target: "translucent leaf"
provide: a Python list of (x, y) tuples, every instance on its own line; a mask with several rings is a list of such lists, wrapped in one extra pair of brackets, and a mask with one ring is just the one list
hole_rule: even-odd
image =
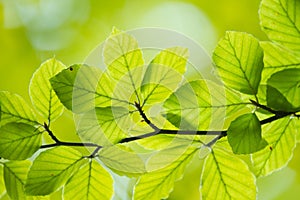
[(138, 44), (135, 38), (130, 35), (118, 30), (114, 28), (110, 36), (106, 41), (104, 45), (103, 52), (104, 62), (107, 66), (110, 74), (113, 79), (118, 82), (118, 89), (114, 91), (121, 94), (114, 94), (120, 96), (126, 96), (126, 98), (130, 97), (134, 92), (137, 99), (135, 100), (141, 99), (138, 96), (137, 90), (141, 83), (142, 73), (144, 62), (141, 49), (139, 49)]
[(270, 42), (261, 42), (260, 44), (264, 51), (264, 68), (262, 74), (262, 78), (261, 83), (266, 83), (270, 76), (276, 72), (279, 71), (290, 68), (300, 68), (300, 56), (297, 55), (290, 50), (280, 45)]
[(174, 47), (163, 50), (159, 53), (151, 62), (147, 68), (142, 82), (141, 92), (144, 98), (144, 102), (149, 104), (163, 101), (166, 98), (171, 94), (171, 92), (175, 90), (180, 82), (181, 82), (187, 61), (188, 57), (188, 49), (180, 47)]
[(5, 192), (6, 194), (6, 190), (4, 182), (3, 173), (3, 167), (1, 163), (0, 166), (0, 198)]
[[(296, 111), (300, 109), (300, 68), (298, 69), (293, 68), (291, 69), (287, 69), (274, 73), (268, 80), (268, 86), (275, 88), (278, 92), (282, 94), (284, 99), (288, 101), (293, 107), (294, 108), (290, 111)], [(271, 94), (266, 94), (271, 98), (267, 98), (267, 104), (271, 107), (277, 106), (276, 107), (280, 109), (278, 110), (284, 110), (279, 108), (282, 108), (280, 107), (286, 108), (286, 104), (278, 104), (274, 103), (274, 101), (278, 102), (278, 99), (273, 99)], [(267, 93), (270, 93), (270, 90), (267, 90)]]
[(96, 107), (104, 107), (112, 104), (112, 99), (116, 102), (127, 103), (128, 105), (128, 102), (124, 100), (112, 97), (113, 93), (113, 89), (110, 81), (107, 74), (103, 73), (97, 68), (84, 65), (74, 65), (64, 70), (58, 74), (50, 80), (51, 84), (59, 98), (66, 108), (76, 113), (86, 112)]
[(222, 79), (226, 86), (237, 90), (243, 93), (247, 94), (251, 94), (256, 95), (261, 78), (261, 74), (263, 67), (263, 51), (259, 44), (258, 40), (251, 35), (246, 33), (236, 32), (231, 31), (226, 33), (225, 37), (220, 41), (214, 51), (213, 56), (213, 60), (217, 68), (218, 73)]
[(284, 95), (282, 94), (276, 89), (275, 88), (268, 85), (267, 88), (267, 95), (266, 93), (267, 101), (267, 105), (275, 110), (286, 111), (291, 111), (296, 110), (292, 104), (288, 102), (288, 101)]
[(286, 166), (291, 158), (292, 158), (292, 154), (294, 149), (296, 145), (296, 134), (298, 131), (293, 120), (288, 117), (284, 118), (263, 126), (263, 136), (267, 141), (269, 145), (262, 150), (253, 154), (252, 157), (253, 166), (256, 176), (264, 176), (269, 174), (276, 170), (278, 170)]
[[(171, 155), (176, 154), (177, 159), (169, 163), (165, 166), (157, 170), (146, 174), (140, 177), (134, 189), (134, 199), (162, 199), (166, 199), (171, 191), (172, 191), (174, 186), (174, 182), (182, 178), (185, 169), (187, 165), (191, 160), (195, 154), (199, 149), (193, 146), (189, 146), (191, 147), (186, 148), (186, 151), (182, 151), (182, 154), (177, 155), (175, 150), (175, 152), (171, 150), (166, 154), (166, 158)], [(162, 158), (160, 162), (164, 162), (164, 166), (166, 163)]]
[(4, 165), (4, 176), (5, 184), (7, 192), (11, 199), (17, 200), (22, 199), (27, 199), (24, 190), (24, 186), (27, 176), (31, 162), (27, 160), (23, 160), (25, 161), (16, 161), (6, 162)]
[(5, 126), (0, 127), (0, 157), (12, 160), (23, 160), (32, 156), (40, 147), (42, 143), (41, 138), (41, 131), (34, 127), (30, 125), (23, 123), (17, 123), (13, 122), (3, 125)]
[(260, 7), (259, 13), (260, 17), (261, 25), (264, 31), (270, 39), (277, 42), (282, 44), (287, 47), (293, 50), (300, 51), (300, 2), (297, 0), (263, 0)]
[(240, 116), (233, 121), (231, 123), (229, 128), (227, 132), (227, 135), (228, 141), (231, 146), (234, 153), (239, 154), (249, 154), (257, 151), (262, 149), (263, 148), (267, 145), (267, 143), (263, 138), (262, 140), (261, 131), (261, 127), (260, 122), (256, 115), (253, 113), (248, 113), (250, 114), (245, 114), (241, 116)]
[(200, 192), (203, 199), (219, 200), (228, 199), (244, 199), (242, 200), (250, 199), (248, 200), (256, 199), (256, 181), (254, 176), (249, 169), (247, 164), (236, 156), (227, 152), (228, 151), (215, 148), (210, 155), (206, 158), (203, 169), (201, 177)]
[(113, 192), (113, 180), (111, 176), (97, 161), (93, 159), (91, 161), (81, 168), (78, 171), (67, 183), (64, 189), (64, 199), (66, 200), (70, 199), (71, 200), (96, 200), (100, 199), (102, 200), (111, 199)]
[(55, 191), (65, 184), (70, 177), (83, 165), (85, 161), (80, 153), (80, 152), (69, 147), (60, 146), (52, 149), (47, 150), (39, 154), (39, 155), (34, 161), (28, 175), (25, 187), (25, 190), (28, 195), (46, 195), (51, 193)]
[(99, 159), (108, 167), (119, 174), (129, 176), (134, 176), (139, 175), (145, 173), (145, 167), (144, 162), (140, 156), (134, 152), (132, 152), (124, 146), (120, 145), (116, 145), (114, 146), (104, 147), (99, 153)]
[(34, 112), (26, 103), (23, 98), (16, 94), (11, 93), (6, 91), (0, 91), (0, 95), (1, 113), (1, 120), (0, 125), (11, 122), (22, 122), (34, 125), (36, 125), (39, 123), (36, 121), (36, 117)]
[(201, 80), (190, 82), (182, 86), (168, 98), (164, 104), (165, 111), (164, 112), (167, 119), (174, 125), (182, 129), (195, 130), (210, 130), (208, 129), (217, 130), (226, 129), (229, 125), (231, 118), (237, 116), (242, 113), (251, 111), (246, 106), (248, 102), (245, 103), (238, 94), (228, 89), (209, 81)]
[(114, 144), (118, 142), (122, 139), (128, 136), (129, 129), (131, 128), (131, 123), (130, 114), (128, 110), (122, 107), (106, 107), (104, 108), (98, 107), (94, 110), (90, 111), (84, 114), (80, 120), (77, 128), (78, 135), (85, 140), (99, 144), (99, 145)]
[(33, 75), (30, 83), (29, 90), (31, 99), (36, 109), (41, 115), (41, 116), (49, 121), (53, 121), (62, 114), (64, 106), (60, 102), (51, 85), (49, 80), (58, 73), (66, 67), (54, 58), (52, 58), (41, 64), (41, 65), (36, 71)]

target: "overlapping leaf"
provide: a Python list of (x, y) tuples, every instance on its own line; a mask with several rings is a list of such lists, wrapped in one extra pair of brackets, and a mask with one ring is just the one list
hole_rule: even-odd
[(0, 165), (0, 196), (2, 196), (5, 192), (6, 194), (6, 190), (4, 182), (3, 171), (3, 167), (1, 163)]
[(56, 75), (58, 73), (66, 67), (54, 58), (52, 58), (41, 64), (41, 65), (35, 73), (34, 73), (30, 83), (29, 89), (31, 99), (36, 109), (41, 115), (44, 118), (50, 120), (48, 121), (53, 121), (62, 114), (64, 106), (60, 102), (51, 85), (49, 79)]
[(188, 51), (186, 48), (178, 47), (172, 47), (174, 48), (169, 48), (162, 51), (154, 58), (148, 66), (145, 73), (144, 77), (142, 81), (141, 93), (142, 93), (144, 99), (144, 103), (149, 103), (149, 104), (162, 101), (169, 96), (170, 93), (175, 90), (182, 79), (188, 57)]
[(212, 129), (216, 130), (220, 130), (228, 127), (231, 117), (235, 117), (244, 112), (249, 112), (249, 110), (246, 106), (249, 102), (244, 102), (238, 94), (228, 89), (209, 81), (202, 80), (198, 80), (186, 84), (182, 86), (166, 100), (164, 104), (165, 114), (168, 120), (177, 127), (182, 129), (195, 130), (199, 129), (204, 130)]
[(11, 122), (22, 122), (34, 125), (37, 125), (35, 113), (33, 111), (26, 103), (23, 98), (16, 94), (11, 93), (6, 91), (0, 91), (0, 95), (1, 113), (1, 120), (0, 124), (2, 125)]
[(276, 170), (278, 170), (287, 165), (292, 156), (292, 154), (296, 144), (296, 137), (297, 129), (294, 124), (293, 120), (288, 117), (284, 118), (263, 126), (263, 135), (269, 145), (261, 151), (257, 152), (252, 155), (252, 159), (255, 172), (257, 176), (263, 176), (267, 175)]
[(300, 57), (290, 50), (278, 44), (277, 44), (270, 42), (261, 42), (260, 44), (264, 51), (264, 68), (262, 74), (262, 78), (261, 83), (266, 83), (270, 76), (276, 72), (286, 69), (293, 68), (300, 68)]
[[(286, 69), (275, 73), (269, 78), (267, 83), (268, 83), (269, 88), (267, 90), (267, 102), (268, 106), (278, 110), (293, 111), (299, 111), (300, 109), (300, 67), (299, 69), (295, 68), (289, 68), (291, 69)], [(278, 94), (278, 93), (282, 95), (277, 95), (277, 98), (274, 98), (274, 93)]]
[(146, 171), (144, 162), (140, 156), (126, 147), (121, 145), (113, 145), (115, 146), (106, 147), (102, 149), (99, 153), (99, 159), (108, 167), (114, 171), (122, 175), (133, 176), (139, 175), (145, 173)]
[(40, 147), (42, 143), (41, 138), (41, 131), (34, 127), (30, 125), (23, 123), (17, 123), (14, 122), (3, 125), (5, 126), (0, 127), (0, 157), (12, 160), (22, 160), (28, 158), (34, 154)]
[(228, 129), (227, 133), (228, 141), (230, 144), (234, 153), (239, 154), (248, 154), (256, 152), (260, 150), (266, 146), (267, 142), (263, 139), (262, 140), (261, 131), (261, 127), (260, 122), (256, 115), (253, 113), (248, 113), (250, 114), (245, 114), (240, 116), (233, 121), (231, 123), (229, 128)]
[(249, 169), (247, 164), (240, 159), (234, 155), (228, 152), (224, 148), (223, 150), (215, 148), (210, 155), (206, 158), (201, 178), (201, 185), (200, 189), (201, 195), (203, 199), (219, 200), (228, 199), (250, 199), (248, 200), (256, 199), (256, 189), (255, 178)]
[(6, 162), (4, 165), (4, 176), (5, 184), (7, 192), (11, 199), (16, 200), (23, 199), (27, 199), (25, 194), (24, 187), (29, 169), (31, 164), (31, 162), (27, 160), (23, 160), (25, 161), (16, 161)]
[(128, 110), (122, 107), (106, 107), (102, 108), (98, 106), (96, 109), (86, 113), (82, 117), (77, 128), (78, 135), (85, 140), (96, 143), (102, 145), (116, 143), (127, 136), (128, 132), (131, 127), (131, 123), (130, 114)]
[(287, 47), (291, 49), (296, 51), (300, 51), (300, 3), (298, 0), (263, 0), (260, 7), (260, 13), (259, 11), (260, 17), (261, 25), (264, 31), (270, 39), (282, 44)]
[(104, 46), (103, 51), (104, 62), (108, 68), (109, 72), (111, 76), (117, 83), (117, 88), (114, 95), (117, 97), (125, 97), (125, 100), (129, 98), (134, 94), (137, 102), (140, 98), (137, 90), (140, 85), (142, 77), (143, 72), (143, 68), (144, 62), (141, 49), (139, 49), (136, 39), (132, 36), (114, 28), (110, 36), (106, 41)]
[[(168, 197), (170, 192), (172, 191), (174, 186), (174, 182), (178, 180), (183, 177), (184, 170), (187, 165), (198, 150), (198, 148), (194, 146), (176, 146), (177, 149), (184, 148), (184, 151), (180, 150), (181, 154), (177, 154), (176, 149), (169, 149), (163, 151), (165, 158), (172, 157), (177, 157), (171, 162), (167, 162), (171, 160), (160, 159), (154, 158), (156, 165), (160, 165), (160, 168), (152, 172), (146, 174), (140, 177), (135, 187), (134, 192), (134, 199), (156, 199), (164, 199)], [(162, 158), (161, 156), (158, 157)]]
[(44, 151), (35, 159), (30, 169), (25, 186), (25, 192), (30, 195), (46, 195), (51, 193), (55, 191), (65, 184), (72, 175), (83, 165), (85, 161), (82, 156), (78, 151), (68, 147), (60, 146), (62, 147), (58, 147)]
[(67, 183), (64, 190), (64, 199), (66, 200), (70, 199), (71, 200), (96, 200), (100, 199), (102, 200), (111, 199), (113, 192), (113, 180), (111, 176), (97, 161), (93, 159), (79, 170)]
[(263, 51), (259, 44), (258, 40), (251, 35), (246, 33), (236, 32), (230, 31), (232, 32), (226, 32), (225, 36), (218, 44), (214, 51), (213, 56), (213, 60), (217, 68), (218, 73), (222, 79), (226, 86), (237, 90), (243, 93), (255, 95), (257, 92), (258, 88), (261, 78), (261, 74), (263, 67)]

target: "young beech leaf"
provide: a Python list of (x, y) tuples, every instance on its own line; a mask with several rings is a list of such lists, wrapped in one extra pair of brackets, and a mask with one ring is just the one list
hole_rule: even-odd
[(2, 196), (5, 192), (6, 194), (6, 190), (4, 182), (3, 171), (3, 166), (1, 163), (0, 168), (0, 196)]
[(262, 140), (261, 131), (261, 127), (260, 122), (256, 115), (255, 114), (249, 113), (250, 114), (245, 114), (236, 118), (234, 121), (232, 121), (227, 132), (228, 141), (231, 146), (234, 153), (239, 154), (248, 154), (253, 153), (260, 150), (266, 146), (267, 142), (263, 139)]
[(62, 114), (64, 106), (60, 102), (51, 85), (49, 79), (56, 75), (58, 73), (66, 67), (54, 58), (48, 60), (41, 64), (41, 66), (37, 69), (32, 78), (30, 84), (29, 89), (30, 95), (32, 102), (36, 109), (41, 115), (44, 119), (48, 119), (49, 121), (53, 121)]
[(299, 13), (300, 8), (300, 4), (299, 0), (263, 0), (260, 7), (259, 12), (261, 24), (262, 28), (269, 38), (274, 41), (278, 42), (291, 49), (296, 51), (300, 51), (300, 11)]
[(1, 118), (0, 125), (2, 125), (11, 122), (23, 122), (28, 124), (37, 125), (38, 123), (34, 112), (28, 105), (21, 96), (20, 96), (16, 94), (5, 91), (0, 91), (0, 95), (1, 113)]
[(30, 125), (23, 123), (19, 123), (13, 122), (4, 125), (0, 127), (0, 157), (12, 160), (23, 160), (32, 156), (40, 147), (42, 143), (41, 138), (41, 131), (37, 128)]
[(80, 152), (70, 147), (61, 146), (41, 152), (38, 156), (34, 161), (30, 169), (25, 186), (25, 190), (26, 194), (31, 195), (47, 195), (55, 191), (64, 185), (68, 180), (85, 162), (85, 161)]
[(230, 31), (226, 32), (225, 36), (218, 44), (214, 51), (213, 56), (213, 60), (216, 66), (218, 73), (222, 79), (225, 85), (246, 94), (256, 95), (258, 88), (261, 78), (261, 74), (263, 67), (263, 51), (259, 44), (259, 41), (251, 35), (246, 33), (236, 32)]
[(149, 104), (157, 102), (161, 102), (170, 95), (170, 93), (176, 89), (178, 85), (181, 81), (184, 73), (188, 57), (188, 49), (181, 47), (174, 47), (163, 50), (159, 53), (151, 62), (148, 66), (145, 73), (144, 77), (142, 81), (141, 92), (143, 96), (144, 102)]
[[(291, 69), (287, 69), (274, 73), (268, 80), (267, 85), (273, 88), (268, 88), (267, 93), (267, 102), (268, 106), (272, 107), (275, 109), (289, 111), (296, 111), (300, 110), (300, 69), (293, 68)], [(278, 91), (280, 94), (282, 95), (278, 95)], [(291, 106), (292, 104), (292, 108), (290, 108)]]
[(111, 34), (106, 41), (103, 48), (103, 52), (104, 62), (108, 68), (110, 74), (113, 79), (118, 82), (118, 89), (114, 91), (120, 94), (115, 94), (118, 96), (126, 96), (126, 98), (130, 98), (131, 95), (135, 93), (136, 98), (141, 98), (136, 95), (138, 95), (137, 90), (140, 85), (142, 77), (142, 73), (144, 62), (141, 49), (139, 49), (136, 39), (132, 36), (124, 32), (118, 30), (114, 28)]
[(299, 130), (295, 124), (299, 121), (296, 119), (292, 119), (289, 117), (285, 117), (287, 118), (280, 119), (275, 122), (270, 123), (263, 126), (263, 131), (264, 137), (269, 144), (262, 150), (257, 152), (252, 155), (253, 168), (256, 175), (259, 176), (265, 176), (269, 174), (286, 166), (292, 157), (293, 155), (293, 151), (296, 146), (296, 135)]
[(11, 199), (15, 200), (22, 199), (27, 199), (25, 194), (24, 187), (26, 180), (27, 176), (31, 163), (28, 159), (23, 161), (12, 161), (4, 163), (4, 178), (6, 190)]
[[(199, 149), (196, 147), (192, 146), (186, 147), (185, 145), (184, 150), (180, 150), (181, 154), (174, 155), (178, 158), (169, 163), (168, 164), (162, 156), (160, 160), (162, 162), (164, 167), (151, 172), (147, 173), (139, 178), (137, 183), (134, 189), (134, 199), (147, 199), (152, 200), (163, 199), (167, 199), (174, 186), (174, 182), (182, 178), (185, 169), (188, 164)], [(173, 150), (165, 151), (168, 155), (177, 154)], [(182, 147), (181, 145), (176, 148)]]
[(263, 41), (265, 42), (260, 42), (260, 44), (264, 51), (264, 68), (262, 74), (262, 78), (261, 83), (262, 83), (266, 84), (271, 75), (279, 71), (290, 68), (300, 68), (300, 56), (298, 55), (294, 52), (281, 45), (275, 43), (269, 42), (267, 42)]
[(210, 200), (225, 200), (223, 199), (251, 200), (256, 199), (256, 190), (255, 177), (249, 169), (247, 164), (236, 156), (228, 152), (224, 149), (215, 148), (210, 155), (206, 158), (203, 169), (201, 177), (200, 192), (203, 199)]
[(136, 153), (126, 147), (122, 145), (113, 145), (115, 146), (110, 146), (102, 148), (99, 153), (99, 159), (108, 167), (112, 170), (119, 174), (129, 176), (136, 176), (145, 173), (146, 171), (144, 162), (140, 156)]
[(77, 128), (79, 136), (85, 140), (96, 143), (100, 145), (108, 145), (114, 144), (118, 142), (127, 136), (130, 129), (133, 125), (131, 120), (129, 111), (123, 107), (106, 107), (102, 108), (98, 107), (93, 110), (85, 113), (80, 120)]
[(74, 175), (67, 183), (64, 189), (64, 200), (97, 200), (99, 199), (104, 200), (108, 200), (112, 198), (113, 194), (113, 180), (111, 175), (94, 159), (91, 159), (88, 163), (78, 170)]
[(194, 130), (201, 129), (205, 130), (213, 128), (214, 129), (227, 129), (229, 123), (232, 119), (231, 118), (239, 115), (245, 112), (249, 112), (250, 110), (246, 105), (248, 104), (242, 100), (239, 94), (229, 89), (210, 81), (204, 80), (197, 80), (185, 84), (179, 88), (164, 102), (164, 115), (172, 124), (181, 129), (185, 129)]

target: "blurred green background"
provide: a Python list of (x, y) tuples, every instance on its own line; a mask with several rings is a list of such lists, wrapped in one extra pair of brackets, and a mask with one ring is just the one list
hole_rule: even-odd
[[(143, 27), (162, 27), (177, 31), (190, 37), (204, 47), (210, 55), (217, 42), (226, 30), (232, 30), (245, 31), (251, 33), (261, 40), (267, 39), (264, 33), (260, 30), (258, 16), (259, 0), (212, 0), (208, 1), (200, 0), (153, 0), (149, 1), (133, 0), (115, 0), (111, 1), (93, 0), (0, 0), (0, 90), (6, 90), (20, 94), (28, 101), (30, 100), (28, 94), (28, 85), (31, 77), (36, 68), (45, 60), (54, 56), (67, 65), (82, 62), (89, 53), (94, 48), (108, 36), (113, 26), (117, 27), (123, 30), (128, 30)], [(258, 199), (266, 200), (271, 199), (299, 199), (300, 177), (300, 146), (295, 151), (294, 156), (288, 167), (267, 177), (258, 180), (259, 192)], [(188, 200), (199, 199), (199, 191), (198, 193), (201, 161), (196, 160), (188, 167), (185, 177), (177, 183), (169, 199)], [(71, 113), (66, 113), (57, 121), (55, 130), (61, 139), (76, 139), (72, 134), (74, 127)]]

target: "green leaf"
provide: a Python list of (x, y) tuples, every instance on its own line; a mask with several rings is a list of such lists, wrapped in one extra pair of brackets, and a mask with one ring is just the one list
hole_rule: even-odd
[(262, 0), (259, 12), (261, 24), (261, 26), (264, 31), (270, 39), (279, 43), (291, 49), (296, 51), (300, 51), (300, 2), (297, 0)]
[[(283, 95), (281, 99), (275, 99), (272, 97), (273, 91), (268, 89), (267, 92), (267, 97), (268, 95), (267, 102), (268, 106), (272, 107), (276, 106), (277, 110), (279, 107), (279, 110), (283, 110), (288, 107), (283, 103), (287, 103), (283, 100), (287, 100), (293, 107), (293, 108), (285, 111), (298, 111), (300, 108), (300, 69), (286, 69), (281, 71), (280, 71), (273, 74), (268, 80), (268, 86), (270, 86), (276, 89), (279, 93)], [(281, 104), (280, 103), (279, 105), (280, 101), (284, 101)], [(279, 98), (278, 94), (276, 97)], [(278, 103), (278, 105), (275, 104)]]
[(262, 150), (253, 154), (252, 157), (253, 166), (256, 176), (265, 176), (273, 172), (273, 171), (278, 170), (286, 166), (292, 157), (293, 151), (296, 145), (296, 134), (298, 130), (295, 124), (297, 120), (293, 120), (288, 117), (284, 118), (263, 126), (263, 135), (269, 145)]
[(152, 103), (161, 102), (171, 94), (171, 92), (175, 90), (182, 79), (185, 71), (185, 67), (187, 62), (188, 56), (188, 49), (180, 47), (174, 47), (163, 50), (159, 53), (151, 62), (147, 68), (142, 82), (141, 92), (145, 103), (152, 104)]
[(122, 145), (117, 145), (113, 146), (110, 146), (102, 148), (99, 153), (99, 159), (108, 167), (112, 170), (119, 174), (129, 176), (136, 176), (145, 173), (146, 169), (145, 168), (144, 162), (138, 154), (132, 151), (126, 147)]
[(270, 76), (276, 72), (286, 69), (291, 68), (300, 68), (300, 56), (296, 54), (290, 50), (280, 45), (270, 42), (261, 42), (260, 44), (264, 51), (264, 68), (262, 74), (262, 78), (261, 83), (266, 83)]
[(291, 111), (295, 110), (295, 109), (292, 104), (287, 101), (286, 97), (281, 94), (278, 90), (273, 87), (269, 86), (267, 86), (267, 103), (268, 107), (275, 109), (273, 110), (286, 111)]
[(231, 146), (234, 153), (237, 154), (248, 154), (256, 152), (264, 148), (267, 144), (267, 143), (263, 138), (262, 140), (261, 131), (261, 127), (260, 122), (256, 115), (253, 113), (248, 113), (250, 114), (245, 114), (241, 116), (240, 116), (233, 121), (231, 123), (229, 128), (227, 132), (228, 141)]
[(91, 161), (81, 168), (78, 171), (67, 183), (64, 189), (64, 199), (77, 200), (96, 200), (100, 199), (102, 200), (111, 199), (113, 192), (113, 180), (111, 176), (97, 161), (93, 159)]
[(36, 109), (41, 115), (43, 118), (47, 119), (52, 122), (62, 114), (64, 106), (60, 102), (51, 85), (49, 79), (51, 78), (64, 69), (65, 69), (65, 66), (54, 58), (48, 60), (41, 64), (41, 66), (37, 69), (32, 78), (30, 84), (29, 89), (30, 95), (32, 102)]
[(85, 140), (96, 143), (102, 145), (107, 145), (114, 144), (118, 142), (122, 139), (128, 136), (129, 129), (131, 128), (132, 124), (130, 117), (130, 112), (126, 109), (122, 107), (106, 107), (104, 108), (98, 107), (94, 110), (90, 111), (84, 114), (80, 120), (77, 129), (78, 135)]
[(4, 181), (3, 172), (3, 167), (1, 162), (0, 167), (0, 198), (5, 192), (6, 194), (6, 190)]
[(139, 49), (138, 44), (135, 38), (130, 35), (116, 29), (113, 29), (112, 33), (106, 41), (103, 48), (103, 52), (104, 62), (107, 66), (111, 76), (118, 84), (116, 92), (117, 92), (116, 96), (123, 96), (129, 99), (131, 95), (135, 93), (135, 97), (137, 101), (140, 99), (137, 90), (140, 85), (144, 66), (144, 62), (141, 49)]
[(203, 169), (201, 177), (200, 192), (203, 199), (219, 200), (228, 199), (244, 199), (242, 200), (250, 199), (248, 200), (256, 199), (256, 181), (254, 176), (249, 169), (247, 164), (236, 156), (228, 152), (224, 149), (215, 148), (210, 155), (206, 158)]
[(42, 133), (36, 128), (30, 125), (23, 123), (17, 123), (13, 122), (3, 125), (5, 126), (0, 127), (0, 157), (12, 160), (23, 160), (32, 156), (40, 147), (42, 143), (41, 139)]
[[(184, 171), (186, 167), (193, 157), (198, 150), (198, 148), (193, 146), (186, 146), (183, 148), (187, 150), (180, 150), (181, 154), (177, 155), (175, 149), (171, 149), (163, 151), (165, 153), (165, 157), (168, 158), (168, 156), (176, 157), (176, 159), (168, 163), (163, 159), (157, 160), (159, 159), (155, 158), (156, 162), (160, 161), (162, 168), (146, 174), (140, 177), (134, 189), (134, 199), (162, 199), (166, 199), (171, 191), (172, 191), (174, 186), (174, 182), (182, 178)], [(179, 146), (178, 149), (183, 146)]]
[(225, 36), (218, 44), (214, 51), (213, 56), (213, 60), (217, 68), (218, 73), (222, 79), (226, 86), (237, 90), (243, 93), (255, 95), (257, 92), (258, 88), (261, 78), (261, 74), (263, 67), (263, 51), (259, 44), (258, 40), (251, 35), (246, 33), (237, 32), (229, 31), (231, 32), (226, 32)]
[(6, 91), (0, 91), (0, 95), (1, 113), (1, 120), (0, 125), (2, 125), (11, 122), (22, 122), (34, 125), (36, 125), (39, 123), (36, 121), (36, 117), (34, 112), (26, 103), (23, 98), (16, 94), (11, 93)]
[(6, 162), (4, 165), (4, 176), (5, 184), (7, 192), (11, 199), (17, 200), (22, 199), (26, 199), (25, 190), (24, 192), (24, 187), (27, 176), (31, 163), (30, 161), (26, 160), (22, 161), (14, 161)]
[(25, 192), (29, 195), (47, 195), (57, 190), (62, 187), (73, 174), (83, 165), (85, 161), (80, 153), (76, 150), (69, 147), (60, 146), (52, 149), (47, 150), (39, 154), (39, 155), (34, 161), (32, 166), (29, 171), (25, 187)]
[(187, 83), (182, 86), (168, 98), (164, 104), (165, 111), (164, 112), (166, 117), (172, 124), (181, 129), (196, 130), (200, 129), (205, 130), (219, 130), (226, 129), (233, 118), (245, 112), (250, 112), (250, 109), (245, 105), (250, 104), (247, 98), (247, 103), (236, 93), (213, 82), (205, 80), (198, 80)]

